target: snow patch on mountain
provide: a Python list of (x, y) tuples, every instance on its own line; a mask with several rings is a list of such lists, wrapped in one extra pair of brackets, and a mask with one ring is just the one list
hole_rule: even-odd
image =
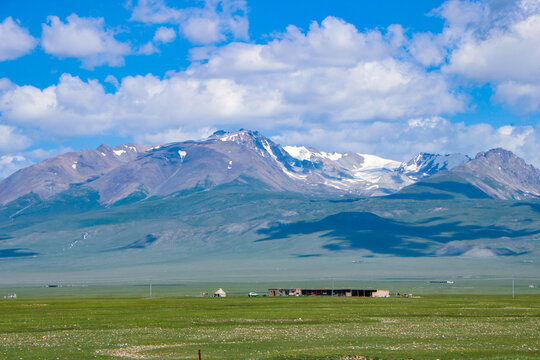
[(283, 149), (293, 157), (301, 161), (305, 160), (310, 161), (314, 155), (314, 152), (310, 151), (307, 147), (303, 146), (283, 146)]
[(444, 155), (424, 153), (420, 153), (413, 159), (402, 164), (398, 170), (413, 179), (418, 180), (429, 177), (440, 171), (447, 170), (451, 170), (472, 160), (469, 156), (461, 154), (448, 154)]
[(363, 162), (361, 168), (362, 170), (385, 169), (390, 170), (394, 170), (400, 167), (401, 163), (397, 161), (383, 158), (378, 156), (366, 154), (358, 154), (363, 158)]

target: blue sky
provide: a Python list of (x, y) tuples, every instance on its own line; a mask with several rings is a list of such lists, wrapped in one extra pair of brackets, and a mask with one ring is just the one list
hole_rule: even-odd
[(540, 101), (540, 0), (357, 1), (345, 0), (323, 1), (304, 0), (288, 1), (213, 0), (197, 1), (152, 0), (112, 1), (24, 1), (0, 2), (0, 179), (21, 167), (62, 152), (127, 142), (162, 143), (204, 137), (218, 129), (248, 128), (260, 131), (282, 144), (304, 144), (328, 151), (358, 151), (405, 161), (421, 151), (439, 153), (463, 152), (470, 155), (495, 147), (505, 147), (540, 167), (540, 129), (538, 125)]

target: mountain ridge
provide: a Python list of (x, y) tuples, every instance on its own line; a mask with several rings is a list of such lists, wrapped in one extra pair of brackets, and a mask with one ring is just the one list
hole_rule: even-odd
[(363, 196), (379, 196), (411, 192), (407, 188), (411, 186), (422, 187), (437, 181), (443, 183), (445, 176), (456, 177), (491, 197), (502, 199), (526, 199), (540, 196), (540, 171), (505, 149), (494, 149), (480, 153), (473, 159), (463, 154), (448, 154), (444, 155), (421, 153), (407, 162), (399, 162), (374, 155), (351, 152), (325, 152), (306, 146), (281, 146), (256, 131), (242, 129), (236, 132), (217, 131), (206, 139), (177, 142), (156, 146), (133, 144), (124, 144), (113, 147), (101, 144), (96, 150), (85, 150), (58, 155), (18, 171), (0, 182), (0, 203), (5, 204), (29, 194), (35, 194), (41, 199), (47, 199), (74, 188), (91, 189), (98, 192), (100, 202), (109, 205), (120, 201), (141, 200), (146, 198), (167, 196), (179, 191), (194, 189), (203, 190), (240, 179), (255, 179), (274, 191)]

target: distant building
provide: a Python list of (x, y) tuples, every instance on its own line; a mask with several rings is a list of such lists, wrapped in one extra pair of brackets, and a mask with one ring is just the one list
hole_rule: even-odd
[(390, 293), (389, 290), (385, 290), (377, 289), (379, 290), (369, 289), (306, 289), (292, 288), (290, 289), (268, 289), (268, 296), (333, 296), (356, 297), (390, 297)]
[(12, 294), (8, 294), (7, 297), (4, 298), (11, 299), (16, 299), (17, 297), (18, 296), (14, 293)]
[(294, 288), (296, 289), (269, 289), (268, 292), (268, 296), (297, 296), (302, 295), (302, 289)]
[(221, 288), (219, 289), (215, 292), (213, 296), (216, 297), (225, 297), (227, 296), (225, 291)]
[(371, 297), (375, 297), (386, 298), (390, 297), (390, 293), (389, 290), (377, 289), (373, 294), (372, 292)]

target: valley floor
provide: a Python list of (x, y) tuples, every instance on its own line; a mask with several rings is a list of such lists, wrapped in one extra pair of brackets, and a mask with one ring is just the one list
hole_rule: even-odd
[(382, 298), (294, 297), (282, 298), (235, 296), (224, 298), (177, 297), (147, 298), (124, 297), (36, 298), (0, 301), (0, 359), (196, 359), (198, 350), (202, 351), (202, 359), (469, 359), (540, 359), (540, 295), (519, 295), (514, 299), (507, 295), (428, 295), (416, 298)]

